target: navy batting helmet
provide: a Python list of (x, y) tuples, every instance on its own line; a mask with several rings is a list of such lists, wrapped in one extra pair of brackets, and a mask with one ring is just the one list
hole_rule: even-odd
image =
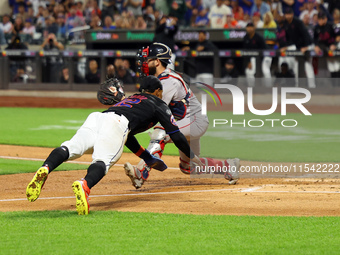
[(152, 58), (156, 58), (163, 62), (167, 64), (171, 64), (171, 60), (172, 52), (170, 48), (166, 45), (161, 43), (156, 42), (154, 43), (153, 43), (148, 47), (144, 49), (143, 48), (143, 53), (144, 57), (148, 58), (148, 59)]
[(156, 77), (152, 75), (149, 75), (142, 79), (141, 82), (139, 90), (140, 92), (144, 92), (146, 91), (152, 93), (156, 90), (159, 89), (163, 90), (163, 87), (159, 79)]

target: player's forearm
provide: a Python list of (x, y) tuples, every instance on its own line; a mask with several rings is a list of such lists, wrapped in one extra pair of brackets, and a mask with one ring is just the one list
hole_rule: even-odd
[(141, 4), (140, 2), (131, 1), (130, 4), (135, 8), (139, 7)]
[(56, 41), (54, 44), (59, 50), (64, 50), (64, 46), (60, 43)]
[(244, 3), (250, 7), (250, 5), (251, 7), (253, 3), (251, 1), (247, 0), (243, 0), (243, 4)]
[(141, 148), (142, 147), (139, 143), (137, 139), (136, 139), (134, 135), (129, 135), (125, 144), (125, 145), (129, 150), (135, 154), (138, 153), (138, 152)]
[(283, 0), (283, 2), (284, 2), (288, 5), (292, 6), (294, 4), (294, 0)]
[(146, 160), (152, 157), (151, 156), (149, 152), (140, 145), (137, 139), (133, 135), (129, 135), (127, 140), (125, 144), (127, 148), (131, 150), (135, 155), (145, 160)]
[(176, 147), (184, 153), (187, 157), (192, 158), (195, 156), (193, 152), (191, 150), (188, 142), (184, 135), (180, 132), (177, 132), (170, 135), (171, 139), (174, 143)]

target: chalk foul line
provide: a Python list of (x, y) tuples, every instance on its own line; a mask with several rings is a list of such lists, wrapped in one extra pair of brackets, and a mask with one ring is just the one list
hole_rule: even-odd
[[(1, 159), (8, 159), (19, 160), (36, 161), (40, 161), (44, 162), (45, 160), (46, 159), (32, 158), (21, 157), (5, 156), (0, 156)], [(71, 161), (67, 161), (64, 163), (77, 164), (84, 164), (88, 165), (92, 163), (92, 162), (83, 161), (69, 160)], [(125, 165), (123, 164), (116, 164), (113, 166), (122, 167)], [(179, 168), (173, 167), (168, 167), (167, 169), (177, 169)]]
[[(263, 185), (259, 186), (250, 188), (230, 188), (220, 189), (198, 190), (175, 191), (161, 192), (147, 192), (129, 193), (117, 194), (95, 195), (91, 195), (91, 198), (110, 197), (118, 197), (139, 196), (162, 195), (180, 194), (193, 193), (219, 192), (229, 191), (234, 192), (240, 192), (245, 193), (243, 192), (254, 193), (291, 193), (314, 194), (340, 194), (340, 191), (298, 191), (276, 190), (259, 190), (269, 185)], [(75, 196), (65, 196), (63, 197), (42, 197), (38, 199), (40, 200), (66, 199), (73, 199)], [(14, 199), (4, 199), (0, 200), (0, 202), (25, 201), (26, 201), (26, 198), (16, 198)], [(269, 186), (275, 186), (274, 184)]]

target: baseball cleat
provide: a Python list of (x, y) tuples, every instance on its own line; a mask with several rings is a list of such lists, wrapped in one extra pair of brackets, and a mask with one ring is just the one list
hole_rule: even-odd
[(89, 210), (90, 206), (88, 200), (89, 202), (89, 199), (90, 189), (88, 188), (86, 180), (82, 179), (81, 181), (75, 181), (72, 185), (73, 191), (75, 195), (76, 199), (76, 208), (79, 216), (80, 215), (85, 215), (89, 214)]
[(233, 158), (235, 159), (227, 159), (226, 161), (229, 165), (228, 170), (225, 175), (225, 177), (228, 181), (229, 179), (229, 184), (232, 185), (236, 184), (239, 179), (240, 161), (238, 158)]
[(144, 182), (143, 178), (142, 180), (142, 175), (140, 171), (138, 169), (131, 165), (131, 163), (127, 162), (124, 165), (124, 169), (126, 174), (130, 179), (132, 183), (133, 186), (137, 189), (141, 188)]
[(43, 166), (38, 169), (30, 183), (28, 185), (26, 189), (26, 194), (28, 201), (33, 202), (38, 199), (39, 196), (47, 178), (49, 173), (49, 171), (47, 167)]

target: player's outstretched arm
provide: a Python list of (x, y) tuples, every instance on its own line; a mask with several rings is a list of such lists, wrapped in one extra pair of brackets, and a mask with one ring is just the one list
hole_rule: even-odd
[(129, 135), (127, 140), (125, 144), (127, 147), (129, 149), (136, 155), (142, 159), (143, 159), (146, 164), (150, 167), (160, 171), (163, 171), (167, 169), (167, 165), (164, 162), (164, 161), (159, 158), (156, 157), (149, 153), (149, 151), (143, 148), (135, 137), (134, 135)]
[(178, 149), (182, 151), (185, 155), (191, 159), (192, 163), (200, 166), (204, 166), (203, 165), (199, 158), (193, 152), (190, 148), (190, 146), (187, 140), (183, 134), (180, 131), (170, 134), (170, 136), (172, 140)]

